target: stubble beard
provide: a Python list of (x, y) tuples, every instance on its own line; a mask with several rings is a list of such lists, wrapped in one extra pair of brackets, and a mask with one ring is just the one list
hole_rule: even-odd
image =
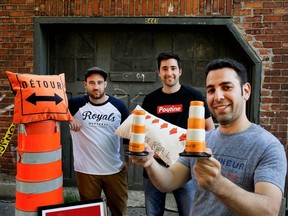
[(91, 97), (93, 99), (97, 100), (102, 98), (104, 96), (104, 92), (99, 92), (99, 94), (94, 94), (90, 92), (89, 91), (89, 95), (88, 93), (89, 97)]
[[(164, 82), (166, 86), (170, 87), (174, 87), (177, 83), (177, 79), (176, 81), (175, 77), (170, 78), (169, 76), (169, 78), (165, 78)], [(174, 82), (170, 82), (166, 80), (170, 80), (171, 78), (173, 81)]]

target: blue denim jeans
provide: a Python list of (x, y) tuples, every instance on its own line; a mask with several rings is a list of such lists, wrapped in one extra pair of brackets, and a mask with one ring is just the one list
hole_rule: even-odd
[[(157, 188), (153, 186), (152, 182), (147, 178), (143, 177), (144, 184), (145, 200), (145, 207), (147, 216), (162, 216), (164, 215), (165, 207), (166, 193), (164, 193), (160, 192)], [(195, 190), (192, 179), (190, 181), (180, 188), (176, 190), (172, 191), (175, 198), (178, 210), (179, 216), (189, 216), (190, 210), (192, 206), (193, 199), (194, 199)]]

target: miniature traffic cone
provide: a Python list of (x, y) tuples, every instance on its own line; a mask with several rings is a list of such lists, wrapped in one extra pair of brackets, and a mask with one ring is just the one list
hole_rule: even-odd
[(142, 156), (148, 155), (148, 153), (149, 152), (145, 151), (145, 128), (146, 130), (145, 121), (145, 111), (143, 110), (134, 110), (133, 113), (133, 120), (131, 128), (131, 133), (129, 145), (129, 150), (126, 150), (125, 153), (129, 155)]
[(189, 115), (187, 127), (186, 142), (186, 144), (184, 152), (180, 153), (180, 156), (197, 157), (208, 157), (212, 156), (206, 153), (205, 128), (205, 115), (204, 102), (202, 101), (192, 101), (190, 102)]

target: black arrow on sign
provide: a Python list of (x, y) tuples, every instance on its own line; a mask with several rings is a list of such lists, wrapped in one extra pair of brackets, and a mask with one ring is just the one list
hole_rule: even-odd
[(55, 101), (56, 105), (60, 103), (63, 99), (61, 97), (54, 93), (54, 96), (36, 96), (36, 93), (33, 93), (33, 94), (29, 96), (26, 100), (27, 101), (35, 105), (36, 105), (37, 102), (41, 102), (42, 100), (42, 102), (51, 101)]

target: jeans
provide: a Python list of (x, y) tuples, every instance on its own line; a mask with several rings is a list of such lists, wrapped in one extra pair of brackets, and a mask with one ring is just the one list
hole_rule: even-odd
[[(144, 183), (145, 199), (145, 204), (146, 212), (147, 216), (162, 216), (164, 215), (165, 207), (166, 193), (164, 193), (160, 192), (157, 188), (153, 186), (152, 182), (147, 178), (143, 178)], [(173, 194), (175, 198), (178, 210), (179, 216), (189, 216), (190, 211), (194, 197), (195, 191), (194, 185), (192, 180), (190, 180), (190, 181), (180, 188), (177, 188), (179, 189), (173, 191)]]

